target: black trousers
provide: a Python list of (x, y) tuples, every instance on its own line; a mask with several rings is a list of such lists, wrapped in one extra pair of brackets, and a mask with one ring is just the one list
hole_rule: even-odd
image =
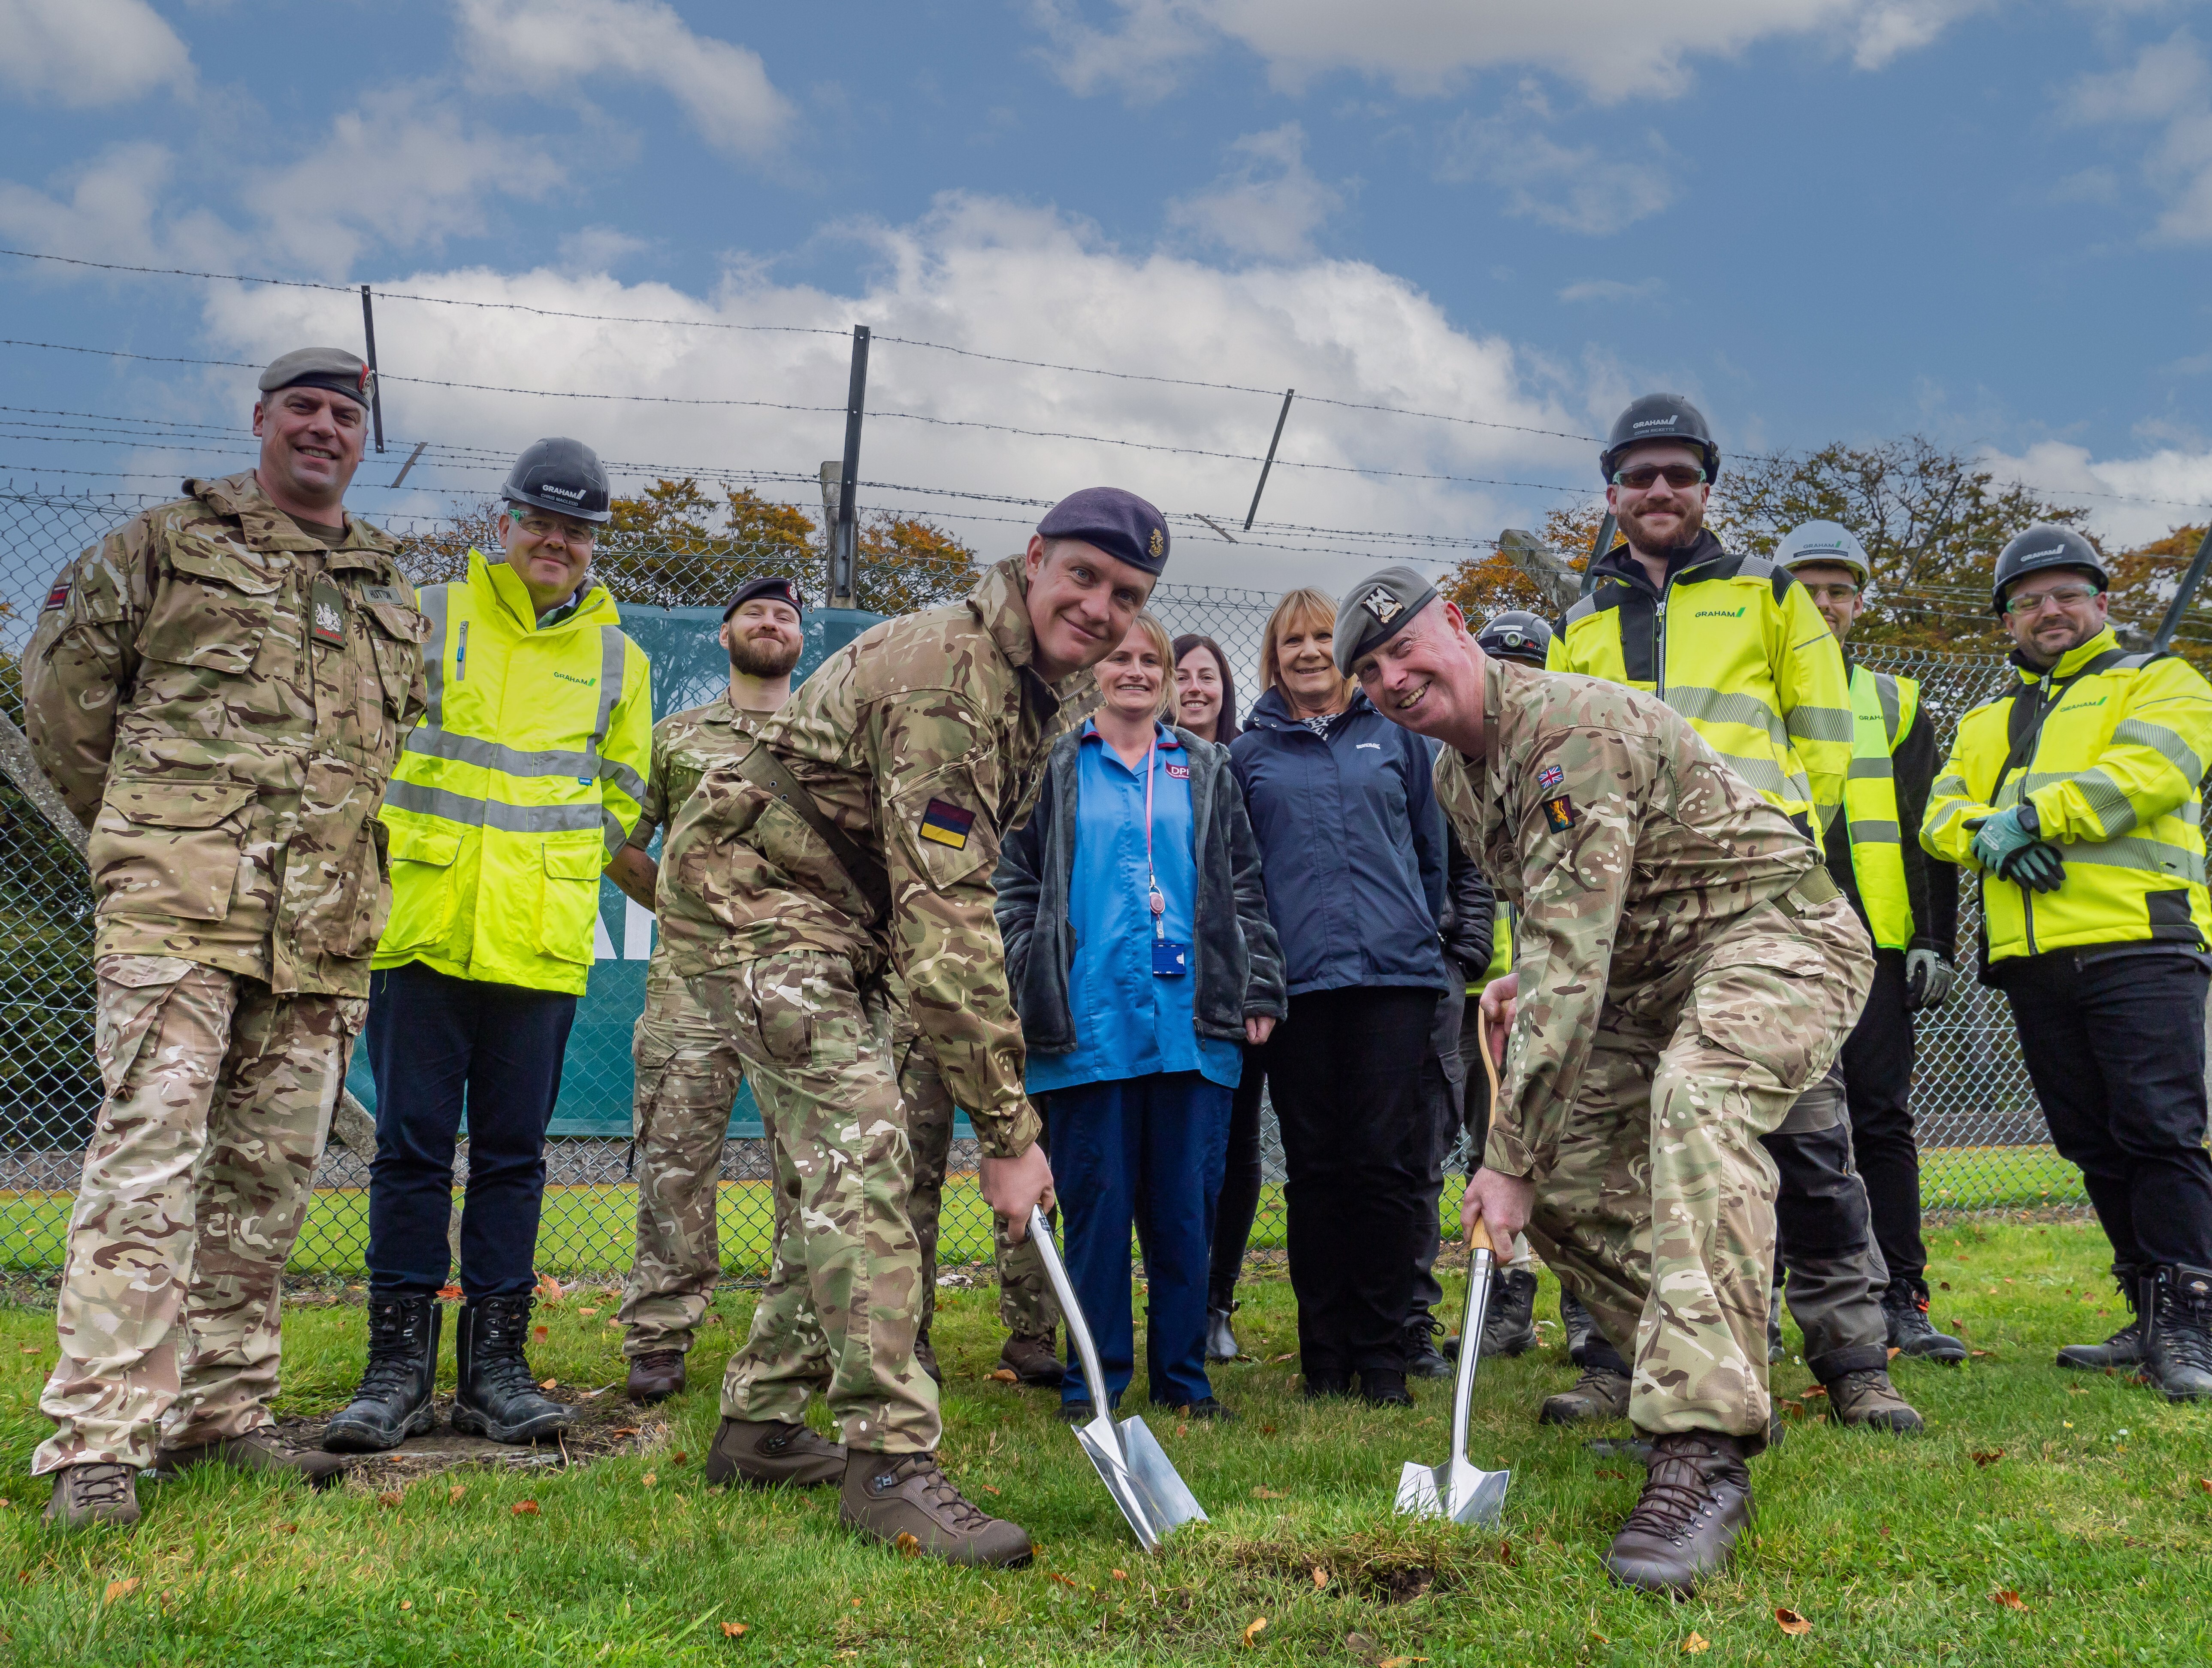
[(1223, 1178), (1217, 1200), (1211, 1251), (1208, 1289), (1208, 1307), (1227, 1309), (1233, 1305), (1235, 1287), (1241, 1270), (1262, 1187), (1261, 1123), (1262, 1093), (1267, 1081), (1263, 1050), (1244, 1046), (1242, 1076), (1233, 1096)]
[(1422, 1196), (1423, 1227), (1422, 1251), (1417, 1258), (1408, 1321), (1431, 1315), (1444, 1296), (1433, 1269), (1442, 1247), (1440, 1205), (1445, 1178), (1443, 1166), (1464, 1125), (1468, 1064), (1462, 1052), (1462, 1028), (1466, 1000), (1458, 965), (1447, 956), (1447, 969), (1455, 976), (1455, 988), (1438, 1000), (1431, 1034), (1431, 1054), (1424, 1079), (1437, 1129)]
[(2025, 960), (2005, 972), (2004, 988), (2037, 1097), (2059, 1154), (2078, 1167), (2121, 1268), (2212, 1267), (2212, 1156), (2206, 1153), (2205, 1026), (2209, 971), (2197, 957), (2170, 953), (2128, 954), (2081, 962), (2060, 951)]
[(535, 1287), (534, 1252), (545, 1179), (544, 1149), (576, 1004), (575, 996), (455, 978), (416, 963), (373, 973), (365, 1041), (377, 1092), (377, 1155), (371, 1172), (368, 1262), (371, 1290), (380, 1294), (434, 1294), (447, 1283), (450, 1264), (447, 1234), (458, 1131), (465, 1109), (470, 1140), (469, 1172), (460, 1231), (460, 1286), (468, 1298), (523, 1294)]
[(1302, 1367), (1308, 1377), (1366, 1370), (1403, 1370), (1406, 1323), (1421, 1243), (1423, 1198), (1438, 1128), (1426, 1081), (1438, 993), (1426, 987), (1371, 987), (1295, 995), (1266, 1050), (1269, 1083), (1285, 1151), (1289, 1271), (1297, 1304)]
[(1841, 1050), (1856, 1163), (1871, 1208), (1874, 1232), (1892, 1281), (1909, 1280), (1917, 1295), (1925, 1296), (1926, 1252), (1922, 1237), (1918, 1154), (1909, 1095), (1916, 1050), (1912, 1016), (1908, 1013), (1904, 951), (1878, 948), (1870, 991), (1862, 1015)]

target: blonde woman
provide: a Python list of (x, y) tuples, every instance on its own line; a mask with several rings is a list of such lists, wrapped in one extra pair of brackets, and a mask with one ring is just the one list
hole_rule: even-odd
[(1026, 1087), (1044, 1114), (1070, 1275), (1098, 1346), (1103, 1386), (1070, 1373), (1063, 1382), (1063, 1411), (1077, 1423), (1092, 1418), (1100, 1396), (1116, 1403), (1134, 1375), (1129, 1245), (1133, 1225), (1144, 1246), (1148, 1284), (1146, 1358), (1150, 1399), (1204, 1417), (1225, 1417), (1205, 1369), (1208, 1250), (1243, 1043), (1263, 1044), (1284, 1009), (1279, 946), (1267, 916), (1258, 857), (1225, 749), (1162, 721), (1175, 693), (1170, 640), (1156, 619), (1144, 614), (1097, 670), (1104, 704), (1088, 722), (1054, 745), (1035, 813), (1003, 846), (995, 909), (1027, 1050)]
[(1267, 686), (1231, 752), (1260, 849), (1269, 910), (1283, 947), (1289, 1014), (1267, 1046), (1266, 1072), (1285, 1147), (1289, 1270), (1298, 1304), (1302, 1368), (1309, 1397), (1348, 1394), (1357, 1373), (1361, 1397), (1376, 1406), (1411, 1406), (1405, 1376), (1416, 1263), (1425, 1248), (1424, 1199), (1438, 1130), (1425, 1080), (1439, 999), (1453, 987), (1438, 941), (1447, 870), (1442, 817), (1432, 791), (1430, 744), (1384, 718), (1336, 667), (1331, 653), (1336, 601), (1318, 589), (1285, 594), (1268, 621), (1261, 668)]

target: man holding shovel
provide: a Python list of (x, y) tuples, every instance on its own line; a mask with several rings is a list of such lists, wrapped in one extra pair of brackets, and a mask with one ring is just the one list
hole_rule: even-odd
[(1481, 1001), (1493, 1043), (1505, 1038), (1503, 1081), (1481, 1168), (1469, 1181), (1462, 1214), (1501, 1243), (1522, 1230), (1611, 1336), (1635, 1340), (1629, 1419), (1651, 1443), (1647, 1485), (1605, 1558), (1615, 1578), (1644, 1590), (1682, 1593), (1724, 1562), (1751, 1515), (1747, 1459), (1768, 1440), (1765, 1326), (1776, 1241), (1777, 1170), (1759, 1141), (1826, 1069), (1860, 1010), (1872, 975), (1869, 939), (1811, 846), (1786, 816), (1725, 767), (1686, 721), (1650, 696), (1593, 679), (1537, 672), (1484, 654), (1458, 609), (1413, 569), (1394, 566), (1347, 591), (1333, 638), (1336, 660), (1393, 721), (1446, 743), (1437, 764), (1437, 794), (1463, 843), (1518, 914), (1517, 971), (1492, 983)]

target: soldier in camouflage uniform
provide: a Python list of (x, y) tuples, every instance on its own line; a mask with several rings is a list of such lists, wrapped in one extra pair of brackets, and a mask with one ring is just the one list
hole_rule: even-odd
[(1462, 842), (1519, 916), (1516, 972), (1492, 983), (1482, 1004), (1510, 1044), (1482, 1169), (1469, 1181), (1462, 1217), (1502, 1241), (1525, 1226), (1541, 1256), (1613, 1336), (1635, 1340), (1630, 1419), (1652, 1442), (1648, 1485), (1606, 1558), (1617, 1579), (1649, 1589), (1683, 1592), (1723, 1561), (1749, 1519), (1748, 1458), (1769, 1440), (1765, 1325), (1776, 1242), (1777, 1167), (1760, 1141), (1826, 1069), (1856, 1017), (1872, 976), (1870, 941), (1812, 847), (1788, 818), (1730, 771), (1687, 722), (1650, 695), (1576, 676), (1538, 672), (1482, 654), (1457, 609), (1413, 570), (1395, 567), (1348, 591), (1335, 626), (1334, 654), (1386, 715), (1446, 744), (1437, 762), (1437, 794)]
[(68, 1525), (135, 1522), (134, 1474), (211, 1463), (332, 1478), (340, 1462), (280, 1447), (269, 1408), (278, 1385), (280, 1282), (366, 1009), (370, 953), (390, 906), (377, 812), (401, 741), (424, 704), (421, 618), (387, 535), (342, 510), (362, 451), (370, 373), (343, 350), (311, 348), (281, 356), (259, 379), (258, 469), (217, 481), (186, 480), (183, 500), (143, 512), (63, 570), (22, 659), (27, 731), (41, 766), (92, 831), (88, 855), (95, 906), (96, 1054), (106, 1091), (72, 1217), (57, 1316), (60, 1354), (40, 1403), (57, 1429), (36, 1452), (33, 1472), (56, 1474), (49, 1518)]
[[(896, 971), (951, 1099), (968, 1111), (981, 1148), (981, 1191), (1016, 1233), (1051, 1190), (1036, 1114), (1023, 1091), (1024, 1050), (992, 906), (1000, 837), (1030, 813), (1053, 741), (1094, 687), (1085, 675), (1125, 635), (1167, 557), (1167, 530), (1155, 508), (1126, 492), (1094, 489), (1064, 501), (1045, 517), (1025, 553), (991, 568), (966, 602), (880, 624), (830, 660), (766, 728), (754, 753), (708, 772), (672, 827), (659, 875), (660, 922), (677, 968), (738, 1049), (770, 1138), (777, 1183), (797, 1208), (746, 1342), (731, 1361), (708, 1476), (756, 1483), (842, 1482), (842, 1519), (866, 1533), (958, 1562), (1018, 1565), (1032, 1555), (1027, 1533), (969, 1505), (937, 1466), (938, 1389), (913, 1356), (922, 1308), (921, 1254), (908, 1213), (916, 1161), (891, 1045), (888, 971)], [(812, 1436), (800, 1420), (814, 1390), (824, 1389), (844, 1445)], [(809, 1351), (803, 1323), (811, 1310), (829, 1343), (826, 1361)]]
[[(717, 1215), (720, 1156), (743, 1068), (738, 1051), (691, 996), (672, 966), (664, 940), (649, 962), (645, 1006), (634, 1034), (634, 1133), (638, 1194), (635, 1249), (619, 1318), (625, 1330), (629, 1397), (641, 1405), (656, 1403), (685, 1388), (685, 1361), (720, 1269)], [(726, 691), (705, 705), (669, 715), (654, 727), (649, 776), (638, 820), (609, 869), (609, 877), (636, 902), (653, 908), (658, 869), (647, 849), (710, 769), (747, 752), (763, 726), (789, 697), (792, 673), (804, 649), (803, 599), (795, 584), (781, 575), (757, 575), (739, 585), (726, 607), (719, 637), (731, 661)], [(779, 1235), (786, 1208), (778, 1193)]]

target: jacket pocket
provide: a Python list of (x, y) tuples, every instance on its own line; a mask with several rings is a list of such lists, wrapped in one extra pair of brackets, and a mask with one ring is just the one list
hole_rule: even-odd
[(379, 825), (386, 835), (385, 855), (389, 882), (388, 915), (375, 948), (391, 953), (444, 943), (450, 933), (456, 902), (451, 870), (459, 855), (463, 836), (456, 830), (402, 820)]
[(1713, 1045), (1770, 1071), (1783, 1089), (1802, 1091), (1828, 1068), (1842, 1038), (1833, 1024), (1827, 986), (1828, 965), (1819, 951), (1800, 940), (1778, 934), (1756, 936), (1718, 949), (1696, 977), (1692, 995), (1698, 1031)]
[(427, 620), (417, 611), (371, 600), (362, 605), (371, 625), (368, 636), (386, 715), (394, 728), (406, 716), (409, 697), (422, 668), (422, 643), (428, 633)]
[(743, 974), (748, 981), (750, 1014), (763, 1053), (772, 1062), (792, 1068), (824, 1068), (852, 1063), (858, 1059), (863, 1021), (853, 966), (846, 958), (819, 952), (795, 951), (765, 957), (745, 965)]
[(603, 843), (595, 834), (585, 841), (547, 842), (543, 849), (543, 879), (537, 948), (556, 959), (588, 964), (594, 959), (594, 934), (605, 855)]
[(246, 810), (254, 795), (251, 785), (120, 776), (111, 780), (90, 836), (87, 855), (102, 914), (217, 922), (226, 918), (239, 877)]
[(886, 801), (884, 813), (893, 838), (900, 843), (909, 864), (934, 892), (944, 892), (977, 874), (994, 870), (1000, 854), (1000, 836), (970, 769), (963, 762), (933, 772), (920, 781), (905, 785)]
[(380, 822), (366, 810), (374, 800), (373, 786), (336, 761), (318, 758), (309, 763), (300, 827), (294, 837), (283, 874), (286, 890), (305, 892), (297, 918), (296, 942), (304, 954), (356, 959), (372, 953), (391, 913), (386, 833)]
[(167, 545), (169, 579), (157, 592), (141, 638), (142, 651), (149, 659), (208, 669), (234, 677), (247, 673), (276, 625), (276, 604), (285, 575), (258, 565), (230, 543), (205, 533), (186, 533)]

